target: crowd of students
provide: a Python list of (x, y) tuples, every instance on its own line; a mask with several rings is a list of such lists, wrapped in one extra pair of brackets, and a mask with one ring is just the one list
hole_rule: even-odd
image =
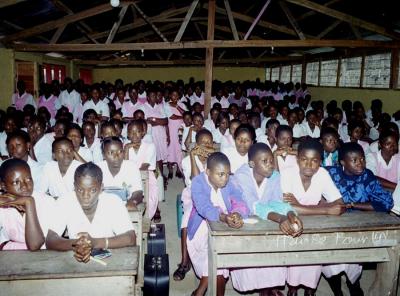
[[(325, 106), (322, 101), (312, 100), (306, 85), (265, 81), (235, 83), (214, 81), (210, 115), (205, 117), (203, 83), (192, 80), (186, 85), (183, 81), (151, 82), (138, 81), (133, 84), (124, 84), (120, 78), (113, 84), (104, 82), (88, 86), (67, 77), (61, 86), (57, 81), (41, 85), (41, 95), (37, 100), (26, 92), (24, 81), (19, 81), (9, 109), (1, 112), (0, 154), (3, 161), (0, 170), (0, 249), (36, 249), (74, 250), (77, 261), (88, 262), (92, 248), (116, 248), (135, 244), (135, 235), (126, 210), (143, 207), (143, 192), (140, 171), (149, 171), (149, 200), (146, 206), (146, 215), (157, 223), (161, 218), (158, 208), (158, 176), (166, 189), (176, 167), (175, 177), (184, 179), (185, 187), (182, 193), (184, 212), (181, 228), (181, 261), (173, 275), (174, 280), (182, 280), (192, 266), (200, 281), (192, 295), (198, 296), (206, 294), (208, 279), (208, 253), (206, 220), (222, 222), (233, 228), (242, 228), (244, 218), (252, 214), (276, 222), (285, 235), (300, 236), (303, 230), (301, 215), (337, 215), (354, 210), (390, 212), (394, 204), (392, 194), (398, 183), (400, 165), (399, 138), (400, 111), (390, 115), (382, 111), (382, 102), (376, 98), (366, 112), (361, 102), (344, 101), (340, 108), (334, 99)], [(255, 291), (263, 295), (282, 295), (281, 288), (287, 285), (289, 296), (297, 295), (299, 287), (304, 289), (304, 295), (314, 295), (321, 275), (326, 277), (335, 295), (341, 295), (341, 275), (345, 271), (351, 295), (363, 295), (360, 280), (362, 268), (359, 264), (342, 265), (254, 268), (218, 271), (218, 295), (224, 295), (226, 280), (230, 274), (234, 288), (241, 292)]]

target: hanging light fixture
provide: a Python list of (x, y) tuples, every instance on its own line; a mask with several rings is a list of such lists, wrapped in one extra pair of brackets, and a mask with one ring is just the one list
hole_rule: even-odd
[(118, 7), (120, 5), (120, 1), (118, 0), (110, 0), (110, 3), (112, 7)]

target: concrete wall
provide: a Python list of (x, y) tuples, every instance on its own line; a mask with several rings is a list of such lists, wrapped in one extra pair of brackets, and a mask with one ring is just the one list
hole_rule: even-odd
[[(115, 67), (107, 67), (103, 68), (97, 68), (93, 69), (93, 82), (99, 82), (103, 81), (113, 82), (118, 78), (122, 79), (127, 83), (136, 81), (140, 79), (146, 80), (158, 80), (162, 81), (183, 79), (187, 83), (190, 77), (192, 77), (196, 80), (204, 80), (204, 67), (179, 67), (171, 68), (167, 67), (151, 68)], [(254, 80), (259, 77), (263, 81), (265, 78), (265, 68), (247, 67), (214, 67), (214, 78), (223, 81), (231, 80), (235, 81)]]
[(339, 105), (344, 100), (348, 99), (352, 101), (356, 101), (357, 100), (362, 102), (366, 110), (368, 110), (370, 106), (371, 101), (378, 98), (383, 101), (383, 110), (391, 115), (398, 110), (400, 110), (400, 90), (387, 90), (367, 89), (347, 88), (325, 87), (310, 87), (311, 94), (313, 100), (323, 100), (325, 104), (332, 100), (338, 101)]

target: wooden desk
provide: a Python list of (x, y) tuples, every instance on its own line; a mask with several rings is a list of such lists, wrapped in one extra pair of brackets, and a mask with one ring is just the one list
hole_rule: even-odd
[(294, 238), (283, 235), (280, 231), (278, 224), (270, 221), (259, 220), (257, 224), (245, 224), (243, 228), (237, 230), (229, 228), (226, 224), (215, 222), (209, 222), (209, 280), (208, 295), (216, 295), (216, 280), (217, 268), (227, 268), (321, 264), (379, 262), (375, 279), (366, 295), (396, 295), (398, 278), (399, 264), (400, 218), (383, 213), (367, 212), (354, 212), (344, 214), (338, 217), (334, 216), (303, 216), (304, 232), (300, 237)]
[(66, 295), (135, 295), (135, 284), (138, 267), (138, 261), (139, 247), (125, 248), (111, 250), (112, 256), (104, 260), (107, 264), (107, 266), (91, 261), (86, 264), (77, 262), (73, 256), (73, 252), (60, 252), (43, 250), (38, 252), (20, 251), (0, 251), (0, 295), (39, 295), (37, 296), (55, 295), (59, 296)]

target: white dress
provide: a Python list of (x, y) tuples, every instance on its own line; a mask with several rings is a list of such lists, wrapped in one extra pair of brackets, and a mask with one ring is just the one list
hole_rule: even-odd
[(53, 161), (49, 162), (44, 165), (42, 174), (39, 182), (39, 186), (35, 189), (40, 192), (47, 193), (54, 197), (58, 197), (71, 195), (71, 192), (74, 191), (74, 175), (76, 170), (82, 163), (73, 159), (64, 176), (62, 176), (57, 162)]
[(52, 142), (49, 136), (43, 135), (41, 139), (33, 146), (34, 152), (36, 159), (39, 164), (43, 165), (50, 161), (52, 161)]
[(230, 162), (231, 169), (231, 173), (235, 173), (237, 169), (241, 167), (244, 163), (248, 163), (248, 155), (247, 153), (243, 156), (238, 153), (236, 149), (236, 147), (230, 147), (220, 151), (223, 153), (227, 156)]

